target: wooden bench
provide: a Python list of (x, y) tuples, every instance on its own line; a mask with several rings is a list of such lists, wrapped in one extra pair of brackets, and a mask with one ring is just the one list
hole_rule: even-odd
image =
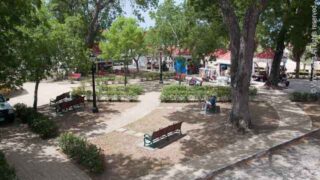
[(79, 96), (69, 101), (59, 103), (56, 107), (56, 112), (60, 112), (69, 110), (71, 107), (74, 111), (74, 107), (82, 104), (85, 106), (84, 96), (83, 98), (83, 96)]
[(81, 76), (81, 74), (79, 73), (74, 73), (70, 74), (69, 78), (72, 80), (80, 80)]
[(62, 100), (66, 98), (70, 98), (70, 92), (65, 92), (67, 93), (64, 93), (58, 96), (54, 99), (50, 99), (50, 106), (53, 104), (55, 104)]
[(184, 122), (179, 122), (174, 124), (173, 124), (166, 127), (153, 132), (152, 135), (146, 134), (144, 136), (144, 146), (152, 146), (154, 143), (159, 141), (165, 138), (167, 139), (171, 136), (177, 133), (182, 134), (181, 129), (182, 123)]

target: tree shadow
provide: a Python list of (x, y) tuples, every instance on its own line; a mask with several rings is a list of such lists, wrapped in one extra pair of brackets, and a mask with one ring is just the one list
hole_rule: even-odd
[(165, 161), (154, 158), (140, 157), (142, 158), (133, 158), (132, 155), (125, 155), (121, 153), (117, 154), (107, 155), (105, 156), (106, 162), (106, 169), (104, 173), (100, 175), (91, 175), (92, 179), (95, 180), (105, 179), (112, 180), (122, 180), (135, 179), (146, 175), (150, 173), (158, 170), (166, 166), (170, 165), (170, 161)]
[[(36, 135), (28, 131), (27, 126), (23, 126), (15, 127), (12, 126), (2, 130), (1, 136), (0, 149), (5, 152), (6, 157), (8, 161), (11, 165), (15, 167), (17, 175), (21, 179), (56, 179), (67, 178), (65, 179), (74, 178), (77, 176), (88, 176), (77, 168), (71, 163), (61, 154), (57, 151), (53, 141), (42, 140)], [(76, 173), (78, 175), (70, 174), (70, 172)]]
[(42, 106), (39, 109), (39, 111), (50, 116), (58, 125), (61, 132), (71, 132), (75, 133), (84, 134), (88, 133), (94, 130), (105, 129), (107, 126), (105, 122), (109, 121), (115, 116), (120, 114), (123, 109), (132, 107), (136, 103), (125, 103), (126, 107), (121, 110), (121, 103), (101, 102), (98, 105), (99, 109), (99, 113), (92, 113), (92, 104), (87, 102), (86, 101), (85, 107), (81, 106), (74, 109), (76, 110), (71, 110), (64, 112), (60, 113), (56, 113), (53, 108), (48, 105)]
[(189, 110), (200, 105), (189, 105), (181, 111), (176, 111), (170, 114), (166, 117), (168, 120), (176, 122), (179, 121), (183, 121), (182, 131), (190, 137), (190, 139), (181, 141), (182, 146), (181, 150), (184, 155), (183, 161), (187, 161), (199, 156), (201, 156), (233, 144), (240, 140), (246, 139), (248, 140), (256, 135), (273, 132), (279, 127), (279, 118), (276, 111), (267, 103), (257, 102), (252, 102), (250, 105), (254, 129), (252, 134), (243, 134), (237, 131), (227, 122), (230, 111), (230, 104), (226, 103), (219, 103), (221, 110), (221, 112), (217, 114), (202, 114), (197, 110)]

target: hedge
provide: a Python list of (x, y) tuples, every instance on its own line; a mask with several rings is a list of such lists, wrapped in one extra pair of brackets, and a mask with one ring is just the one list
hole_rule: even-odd
[(289, 99), (294, 102), (312, 102), (316, 101), (320, 99), (320, 95), (315, 93), (310, 93), (298, 92), (294, 92), (289, 94)]
[(34, 133), (39, 134), (39, 136), (43, 139), (53, 138), (57, 136), (58, 134), (58, 127), (55, 122), (48, 117), (40, 113), (35, 116), (34, 116), (32, 120), (28, 123), (30, 128)]
[[(160, 73), (158, 72), (143, 72), (138, 75), (136, 76), (139, 76), (141, 80), (142, 81), (146, 81), (159, 80), (160, 78)], [(174, 78), (175, 74), (174, 72), (163, 72), (163, 79), (169, 79)]]
[[(187, 86), (171, 85), (169, 86), (165, 86), (162, 90), (160, 98), (162, 102), (187, 102), (202, 101), (207, 100), (210, 96), (214, 95), (216, 96), (218, 101), (223, 102), (231, 101), (231, 88), (226, 86)], [(250, 93), (249, 91), (250, 96), (253, 96), (257, 94), (257, 89), (255, 88), (250, 88)]]
[(16, 180), (17, 178), (17, 176), (16, 176), (14, 168), (10, 167), (5, 158), (5, 157), (4, 153), (0, 151), (0, 179), (3, 180)]
[(99, 100), (116, 101), (136, 101), (138, 100), (138, 96), (142, 94), (143, 90), (142, 86), (134, 85), (121, 86), (115, 85), (102, 85), (98, 87), (97, 86)]
[(14, 106), (17, 118), (19, 118), (20, 119), (22, 123), (27, 123), (29, 127), (34, 133), (39, 134), (39, 135), (42, 139), (46, 139), (56, 137), (58, 134), (58, 127), (55, 122), (48, 117), (42, 114), (37, 112), (32, 108), (28, 107), (24, 104), (23, 103), (19, 103)]
[(101, 149), (97, 148), (95, 145), (91, 144), (85, 139), (74, 135), (75, 134), (69, 133), (65, 133), (60, 136), (59, 141), (59, 146), (65, 154), (66, 154), (72, 159), (73, 159), (81, 165), (87, 168), (90, 172), (97, 173), (102, 173), (104, 170), (104, 157), (101, 151)]

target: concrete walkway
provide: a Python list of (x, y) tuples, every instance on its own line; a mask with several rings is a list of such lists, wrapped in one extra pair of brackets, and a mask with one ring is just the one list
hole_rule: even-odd
[(91, 179), (85, 172), (81, 170), (72, 162), (65, 156), (60, 153), (57, 149), (53, 142), (45, 140), (41, 140), (38, 136), (32, 133), (27, 129), (26, 125), (16, 125), (18, 126), (2, 127), (0, 129), (0, 135), (1, 139), (0, 144), (0, 150), (4, 152), (8, 161), (8, 163), (14, 167), (16, 171), (17, 177), (22, 180), (89, 180)]
[(217, 151), (213, 151), (206, 155), (184, 163), (177, 164), (172, 167), (163, 169), (152, 174), (139, 178), (144, 180), (157, 179), (167, 180), (176, 179), (174, 180), (196, 179), (210, 177), (216, 173), (238, 163), (265, 153), (271, 149), (300, 137), (308, 133), (313, 131), (311, 120), (300, 108), (293, 103), (289, 101), (287, 96), (285, 93), (278, 91), (268, 91), (260, 89), (258, 100), (268, 101), (277, 111), (280, 119), (279, 128), (272, 133), (256, 135), (249, 139), (237, 141), (236, 143), (225, 147)]
[(85, 134), (86, 137), (91, 138), (100, 135), (108, 133), (120, 128), (140, 119), (154, 110), (160, 105), (160, 92), (148, 92), (143, 95), (139, 96), (139, 103), (135, 106), (132, 108), (128, 109), (112, 119), (101, 124), (99, 129), (96, 129), (92, 131)]

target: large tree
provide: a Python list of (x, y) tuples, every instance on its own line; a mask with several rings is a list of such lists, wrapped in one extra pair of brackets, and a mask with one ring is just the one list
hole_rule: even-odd
[(41, 80), (45, 79), (51, 76), (53, 72), (62, 64), (71, 65), (75, 59), (88, 56), (83, 51), (83, 47), (79, 44), (80, 40), (75, 36), (73, 36), (73, 31), (68, 31), (70, 24), (68, 23), (59, 23), (50, 13), (44, 3), (41, 7), (36, 10), (36, 15), (39, 21), (37, 26), (29, 28), (21, 25), (20, 29), (24, 34), (24, 35), (28, 37), (28, 41), (23, 41), (23, 47), (28, 50), (23, 56), (21, 60), (21, 66), (26, 73), (26, 79), (35, 82), (34, 99), (33, 108), (37, 111), (38, 94), (38, 90)]
[[(55, 14), (62, 22), (68, 16), (72, 16), (79, 15), (82, 17), (84, 24), (83, 28), (84, 30), (84, 37), (87, 47), (91, 48), (99, 37), (103, 29), (108, 28), (111, 24), (122, 12), (121, 1), (119, 0), (75, 0), (71, 1), (67, 0), (50, 0), (51, 8), (55, 13)], [(140, 1), (142, 0), (133, 0), (131, 1), (125, 1), (126, 3), (130, 3), (131, 7), (133, 8), (135, 13), (139, 18), (139, 8), (144, 10), (150, 7), (154, 7), (158, 4), (158, 0)]]
[(24, 73), (20, 65), (21, 57), (25, 52), (23, 48), (21, 48), (23, 42), (27, 40), (27, 38), (19, 28), (21, 26), (31, 27), (36, 25), (38, 22), (34, 14), (36, 8), (40, 6), (40, 0), (3, 0), (0, 4), (0, 60), (1, 64), (0, 71), (0, 88), (5, 87), (14, 88), (12, 87), (21, 86), (25, 79)]
[(314, 0), (308, 0), (302, 1), (294, 0), (291, 2), (294, 9), (295, 11), (290, 12), (293, 13), (292, 25), (289, 32), (289, 41), (292, 46), (292, 50), (293, 60), (296, 61), (296, 78), (299, 78), (299, 75), (301, 58), (305, 51), (307, 44), (311, 42), (312, 22), (312, 10), (311, 6), (314, 4)]
[(271, 1), (269, 8), (262, 14), (262, 18), (261, 22), (259, 26), (259, 35), (260, 45), (266, 48), (271, 48), (275, 50), (275, 54), (272, 62), (271, 71), (269, 78), (270, 83), (274, 86), (277, 86), (279, 81), (279, 75), (280, 65), (285, 47), (290, 44), (293, 48), (293, 58), (297, 63), (297, 75), (299, 71), (300, 59), (306, 47), (307, 43), (311, 41), (310, 37), (311, 29), (311, 6), (314, 1), (312, 0), (301, 1), (299, 0), (281, 0), (279, 1)]
[(282, 0), (278, 1), (271, 1), (269, 6), (267, 10), (261, 14), (261, 23), (259, 23), (258, 31), (258, 35), (259, 43), (264, 49), (270, 48), (275, 50), (275, 54), (272, 62), (271, 69), (269, 77), (269, 83), (274, 86), (277, 86), (279, 81), (280, 66), (287, 41), (288, 37), (288, 26), (290, 22), (290, 17), (289, 19), (290, 13), (290, 0)]
[(249, 106), (249, 89), (252, 71), (253, 56), (256, 48), (256, 43), (255, 39), (256, 29), (259, 20), (260, 14), (264, 11), (267, 6), (268, 0), (258, 0), (244, 1), (240, 0), (236, 1), (225, 0), (209, 1), (199, 1), (194, 1), (194, 5), (198, 7), (210, 7), (213, 5), (218, 5), (220, 9), (225, 23), (227, 27), (230, 41), (231, 61), (231, 72), (232, 104), (232, 108), (229, 120), (235, 126), (239, 128), (251, 128), (251, 118)]
[(239, 18), (236, 14), (234, 7), (230, 0), (219, 0), (218, 2), (222, 12), (224, 21), (227, 25), (229, 33), (230, 42), (231, 58), (231, 76), (232, 98), (232, 108), (230, 118), (231, 123), (237, 127), (250, 128), (251, 126), (251, 117), (249, 107), (249, 89), (252, 71), (253, 58), (255, 49), (255, 39), (256, 27), (258, 23), (260, 15), (264, 10), (267, 6), (268, 0), (260, 0), (252, 1), (246, 4), (245, 13), (242, 20), (242, 28), (240, 28), (240, 23)]
[(155, 24), (154, 31), (157, 32), (152, 34), (157, 36), (156, 38), (159, 44), (158, 43), (157, 47), (163, 47), (166, 54), (168, 54), (171, 59), (174, 48), (179, 47), (181, 48), (184, 44), (184, 39), (186, 36), (187, 28), (187, 24), (186, 17), (184, 13), (183, 5), (175, 5), (175, 0), (165, 0), (163, 4), (159, 5), (156, 11), (151, 13), (151, 18), (155, 20)]
[(137, 21), (133, 18), (118, 17), (116, 21), (113, 22), (109, 30), (106, 31), (103, 35), (105, 40), (100, 42), (100, 48), (102, 51), (101, 57), (108, 59), (112, 59), (115, 61), (124, 61), (125, 79), (125, 86), (127, 83), (127, 76), (126, 76), (128, 68), (128, 62), (140, 55), (141, 43), (143, 39), (144, 33), (142, 29), (138, 26)]

